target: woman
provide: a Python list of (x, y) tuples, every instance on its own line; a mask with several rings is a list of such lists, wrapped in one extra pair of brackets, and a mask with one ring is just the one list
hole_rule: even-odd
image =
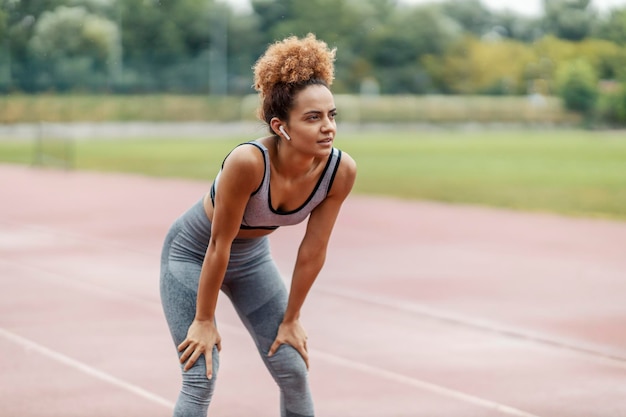
[[(264, 362), (280, 388), (281, 396), (281, 416), (313, 417), (314, 411), (307, 376), (309, 364), (306, 333), (299, 320), (301, 307), (324, 262), (329, 238), (342, 204), (351, 190), (356, 176), (356, 164), (350, 156), (333, 147), (336, 130), (334, 99), (329, 89), (333, 79), (335, 51), (311, 34), (304, 38), (291, 37), (271, 45), (255, 66), (255, 87), (261, 98), (260, 118), (268, 124), (271, 135), (236, 147), (226, 158), (208, 193), (173, 224), (165, 241), (161, 264), (161, 296), (166, 318), (179, 353), (184, 382), (173, 415), (187, 417), (206, 416), (216, 378), (221, 339), (215, 323), (215, 309), (220, 289), (229, 297), (244, 324), (252, 336)], [(308, 217), (306, 231), (299, 247), (289, 292), (286, 288), (270, 255), (267, 236), (278, 227), (302, 222)]]

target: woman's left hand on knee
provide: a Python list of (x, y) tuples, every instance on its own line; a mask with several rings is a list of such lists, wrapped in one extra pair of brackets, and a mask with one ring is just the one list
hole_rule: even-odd
[(290, 322), (282, 322), (279, 327), (277, 335), (269, 350), (268, 357), (273, 356), (282, 344), (287, 344), (291, 346), (299, 352), (305, 362), (307, 369), (309, 368), (309, 360), (307, 344), (307, 335), (299, 320), (297, 320)]

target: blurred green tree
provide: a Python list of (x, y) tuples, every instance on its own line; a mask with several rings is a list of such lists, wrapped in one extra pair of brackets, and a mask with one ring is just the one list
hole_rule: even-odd
[(603, 122), (613, 126), (626, 126), (626, 87), (622, 84), (612, 91), (603, 92), (599, 98), (597, 108), (598, 118)]
[(461, 26), (454, 20), (442, 13), (437, 6), (428, 5), (419, 7), (395, 9), (384, 24), (380, 25), (370, 32), (365, 40), (364, 55), (372, 65), (374, 74), (381, 86), (384, 93), (397, 94), (425, 93), (433, 91), (435, 87), (423, 63), (423, 57), (430, 55), (442, 55), (448, 47), (461, 37), (463, 32)]
[(465, 36), (462, 40), (458, 41), (442, 56), (432, 55), (428, 56), (425, 61), (430, 74), (440, 88), (447, 92), (459, 94), (522, 94), (527, 92), (525, 69), (537, 58), (529, 45), (510, 39), (504, 39), (492, 42), (481, 41), (473, 36)]
[(3, 42), (7, 40), (8, 11), (3, 8), (0, 8), (0, 42)]
[[(450, 0), (428, 5), (409, 5), (390, 0), (251, 0), (252, 10), (235, 12), (225, 1), (209, 0), (0, 0), (0, 90), (33, 92), (78, 87), (100, 91), (105, 86), (117, 92), (169, 92), (246, 94), (252, 92), (252, 65), (268, 44), (289, 35), (302, 36), (311, 31), (338, 50), (334, 89), (338, 92), (379, 92), (384, 94), (439, 93), (495, 94), (524, 93), (539, 80), (544, 93), (554, 93), (555, 70), (561, 63), (581, 57), (588, 61), (599, 79), (622, 80), (626, 79), (626, 9), (615, 9), (607, 17), (596, 14), (589, 0), (544, 0), (546, 17), (528, 18), (509, 12), (489, 11), (480, 0)], [(73, 10), (81, 9), (88, 25), (80, 28), (71, 18), (64, 24), (51, 24), (50, 15), (58, 12), (60, 6)]]
[(446, 0), (441, 5), (441, 9), (442, 13), (456, 21), (465, 32), (473, 34), (479, 37), (492, 30), (494, 23), (494, 13), (484, 5), (481, 0), (467, 0), (463, 1), (451, 0)]
[[(125, 78), (138, 90), (170, 89), (172, 83), (176, 83), (176, 74), (171, 74), (172, 68), (189, 62), (210, 48), (210, 20), (213, 4), (213, 0), (164, 0), (147, 2), (143, 0), (117, 0), (116, 4), (119, 24), (122, 28), (122, 41)], [(178, 69), (186, 74), (179, 74), (181, 79), (188, 77), (195, 78), (193, 73), (180, 67)], [(203, 73), (202, 77), (206, 85), (207, 75)]]
[(29, 50), (41, 69), (37, 81), (43, 85), (52, 83), (57, 89), (64, 90), (86, 86), (97, 87), (103, 87), (112, 75), (113, 63), (120, 58), (117, 48), (119, 33), (116, 25), (106, 18), (91, 14), (81, 7), (72, 7), (60, 6), (53, 11), (44, 12), (36, 22), (33, 34), (29, 41)]
[(567, 109), (579, 112), (587, 116), (591, 115), (595, 107), (598, 96), (598, 80), (591, 64), (583, 59), (577, 59), (565, 62), (558, 68), (556, 78), (558, 91), (563, 100), (564, 104)]
[(611, 11), (606, 20), (599, 24), (596, 32), (596, 36), (610, 41), (621, 46), (626, 46), (626, 7), (622, 8), (616, 8)]
[(253, 14), (241, 14), (228, 19), (227, 35), (228, 39), (227, 44), (229, 87), (228, 92), (231, 94), (248, 94), (253, 92), (253, 80), (251, 68), (265, 46), (266, 40), (264, 36), (260, 36), (259, 27), (259, 20), (257, 16)]
[(38, 71), (37, 64), (29, 54), (28, 43), (33, 34), (36, 20), (46, 11), (53, 10), (58, 6), (64, 4), (64, 0), (0, 0), (0, 10), (4, 17), (4, 31), (0, 33), (0, 40), (4, 45), (6, 57), (3, 61), (6, 66), (6, 84), (4, 88), (28, 91), (38, 90), (35, 81)]
[(505, 11), (503, 12), (497, 12), (493, 13), (493, 23), (492, 30), (497, 30), (498, 33), (505, 37), (529, 43), (534, 41), (542, 37), (544, 33), (543, 23), (541, 18), (529, 17), (517, 14), (510, 11)]
[(592, 29), (598, 18), (596, 11), (591, 6), (591, 0), (543, 0), (544, 12), (545, 32), (553, 34), (559, 38), (576, 41), (580, 40), (590, 35)]
[(264, 43), (260, 45), (256, 57), (260, 55), (267, 44), (291, 35), (304, 36), (310, 32), (326, 42), (332, 47), (337, 47), (341, 52), (336, 63), (337, 81), (334, 87), (336, 91), (349, 91), (357, 88), (364, 69), (371, 67), (362, 65), (363, 37), (367, 37), (370, 31), (368, 27), (378, 27), (394, 6), (394, 2), (390, 0), (313, 0), (305, 2), (296, 0), (252, 0), (251, 4), (259, 20), (259, 30), (264, 36)]
[(121, 88), (136, 91), (171, 91), (201, 93), (247, 93), (251, 91), (250, 68), (265, 37), (259, 35), (259, 19), (254, 15), (239, 15), (235, 18), (233, 10), (226, 4), (212, 0), (163, 0), (147, 2), (143, 0), (117, 0), (117, 11), (119, 24), (122, 28), (124, 59), (124, 84)]

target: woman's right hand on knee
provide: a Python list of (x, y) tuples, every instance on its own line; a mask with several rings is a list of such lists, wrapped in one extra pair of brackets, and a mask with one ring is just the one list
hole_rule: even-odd
[(201, 355), (205, 354), (205, 359), (207, 371), (207, 378), (212, 380), (213, 372), (212, 366), (213, 364), (212, 358), (213, 346), (217, 346), (219, 352), (221, 349), (221, 338), (213, 321), (204, 321), (194, 320), (188, 330), (186, 339), (178, 346), (178, 351), (182, 353), (180, 357), (180, 363), (185, 364), (184, 371), (191, 369)]

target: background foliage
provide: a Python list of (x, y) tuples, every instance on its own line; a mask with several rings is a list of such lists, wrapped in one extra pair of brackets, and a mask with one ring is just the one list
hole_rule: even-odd
[(301, 36), (311, 31), (338, 49), (336, 93), (396, 95), (419, 94), (557, 95), (563, 91), (558, 76), (577, 59), (585, 71), (568, 71), (572, 85), (588, 85), (590, 79), (596, 80), (588, 97), (589, 102), (575, 107), (611, 123), (626, 123), (621, 105), (626, 99), (626, 7), (599, 14), (590, 0), (544, 0), (544, 15), (535, 18), (490, 10), (478, 0), (451, 0), (416, 6), (402, 5), (393, 0), (251, 0), (251, 12), (237, 11), (217, 0), (0, 0), (0, 91), (30, 93), (53, 92), (210, 94), (242, 96), (251, 93), (252, 75), (251, 67), (269, 43), (290, 35)]

